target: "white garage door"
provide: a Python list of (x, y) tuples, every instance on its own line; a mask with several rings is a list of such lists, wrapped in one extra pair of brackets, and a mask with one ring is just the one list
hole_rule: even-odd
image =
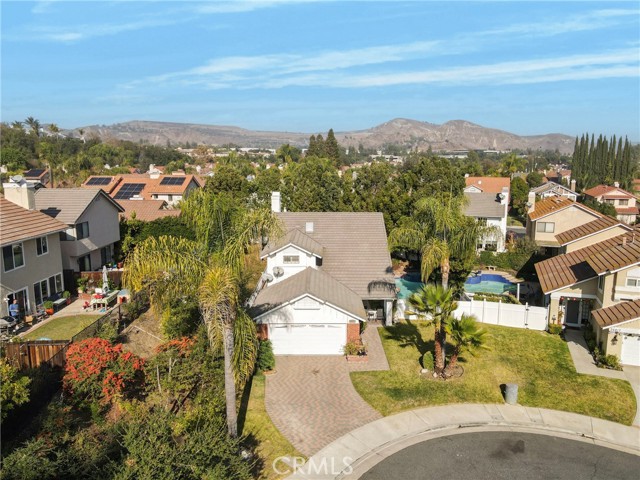
[(621, 364), (640, 366), (640, 336), (636, 335), (629, 335), (623, 334), (623, 339), (621, 357)]
[(269, 325), (269, 338), (272, 343), (275, 355), (324, 355), (343, 354), (342, 349), (346, 342), (346, 324), (333, 325), (321, 324), (295, 324), (291, 325)]

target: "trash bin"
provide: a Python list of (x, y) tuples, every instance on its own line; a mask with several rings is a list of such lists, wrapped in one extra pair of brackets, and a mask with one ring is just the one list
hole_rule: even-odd
[(505, 385), (505, 400), (507, 404), (513, 405), (517, 405), (518, 393), (518, 385), (513, 383), (509, 383)]

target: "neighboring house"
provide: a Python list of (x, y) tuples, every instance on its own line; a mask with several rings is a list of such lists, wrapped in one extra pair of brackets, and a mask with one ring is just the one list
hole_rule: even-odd
[[(42, 303), (45, 298), (61, 293), (65, 290), (59, 234), (68, 228), (65, 224), (33, 209), (24, 208), (8, 200), (4, 197), (0, 197), (0, 243), (2, 250), (0, 292), (0, 316), (8, 315), (8, 305), (17, 299), (21, 314), (35, 314), (36, 306)], [(21, 184), (4, 184), (5, 194), (11, 198), (24, 197), (27, 202), (29, 197), (27, 190), (31, 189), (30, 198), (33, 203), (33, 185)]]
[(169, 216), (179, 216), (181, 212), (179, 209), (169, 209), (166, 200), (141, 200), (120, 200), (116, 202), (125, 210), (120, 214), (122, 218), (130, 219), (135, 215), (136, 220), (147, 221), (151, 221)]
[(615, 208), (618, 219), (631, 224), (635, 223), (639, 212), (635, 196), (619, 187), (617, 181), (614, 186), (600, 185), (584, 191), (585, 197), (595, 200), (601, 203), (610, 204)]
[(467, 203), (464, 210), (465, 215), (473, 217), (481, 223), (490, 227), (494, 227), (495, 232), (491, 232), (481, 239), (478, 248), (500, 252), (504, 251), (507, 229), (507, 221), (510, 192), (510, 177), (467, 177), (465, 179), (466, 186), (464, 192)]
[[(580, 234), (576, 234), (576, 228), (591, 224), (587, 231), (591, 234), (595, 233), (600, 227), (604, 228), (612, 222), (603, 220), (604, 215), (581, 204), (564, 197), (553, 196), (536, 202), (532, 198), (534, 194), (530, 194), (529, 203), (530, 207), (527, 214), (526, 229), (526, 236), (540, 246), (549, 255), (554, 255), (568, 251), (562, 249), (567, 243), (580, 238)], [(559, 235), (573, 230), (573, 234), (566, 237)], [(600, 224), (591, 223), (597, 220), (601, 220)], [(620, 222), (613, 222), (616, 226)]]
[(41, 189), (35, 192), (35, 203), (36, 209), (66, 224), (68, 229), (60, 235), (64, 269), (76, 272), (98, 270), (104, 265), (112, 264), (114, 260), (114, 245), (120, 240), (119, 219), (119, 213), (124, 210), (101, 189), (91, 190), (80, 188), (59, 188), (55, 189)]
[(37, 186), (46, 186), (50, 181), (50, 174), (48, 169), (31, 169), (24, 172), (22, 176), (29, 183), (33, 183)]
[[(571, 170), (565, 169), (559, 169), (555, 170), (544, 171), (543, 173), (545, 181), (549, 182), (553, 182), (559, 184), (565, 184), (569, 185), (571, 177)], [(575, 189), (575, 187), (572, 188)]]
[(188, 195), (190, 191), (202, 187), (201, 179), (193, 175), (161, 175), (157, 173), (149, 174), (124, 174), (113, 177), (105, 176), (95, 176), (89, 177), (82, 186), (83, 188), (98, 189), (104, 189), (115, 201), (136, 199), (151, 200), (165, 200), (169, 206), (174, 206)]
[(261, 257), (267, 260), (267, 265), (250, 310), (262, 337), (271, 339), (275, 354), (341, 354), (345, 343), (360, 339), (361, 324), (369, 319), (384, 319), (387, 324), (392, 323), (392, 308), (396, 293), (383, 216), (379, 213), (279, 212), (279, 198), (274, 203), (274, 209), (286, 228), (286, 234), (265, 246)]
[(596, 335), (596, 342), (602, 346), (603, 353), (610, 355), (616, 355), (624, 365), (640, 365), (640, 299), (621, 303), (592, 312), (592, 326)]
[[(565, 197), (573, 201), (577, 201), (578, 194), (574, 190), (569, 188), (565, 186), (552, 181), (550, 181), (530, 190), (535, 194), (536, 198), (543, 199), (550, 197), (556, 196)], [(573, 188), (575, 188), (575, 182), (572, 180)]]
[[(595, 320), (594, 329), (601, 338), (611, 343), (613, 336), (607, 337), (597, 325), (597, 316), (602, 316), (609, 312), (608, 308), (618, 304), (623, 309), (622, 304), (640, 299), (640, 231), (636, 229), (624, 234), (596, 243), (575, 251), (557, 256), (537, 263), (535, 267), (552, 323), (561, 323), (569, 326), (580, 327), (588, 323), (593, 311)], [(595, 311), (601, 311), (596, 316)], [(605, 351), (610, 346), (605, 345)], [(636, 364), (640, 364), (639, 357)]]

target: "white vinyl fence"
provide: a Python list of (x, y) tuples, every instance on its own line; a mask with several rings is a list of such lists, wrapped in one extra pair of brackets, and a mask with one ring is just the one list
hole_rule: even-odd
[[(458, 301), (458, 307), (454, 312), (455, 318), (460, 318), (463, 313), (475, 315), (478, 321), (482, 323), (544, 331), (547, 327), (547, 309), (543, 307), (536, 307), (527, 305), (515, 305), (498, 302), (478, 301)], [(397, 302), (396, 319), (404, 319), (407, 308), (405, 301), (401, 299)], [(416, 318), (415, 315), (406, 315), (410, 318)]]

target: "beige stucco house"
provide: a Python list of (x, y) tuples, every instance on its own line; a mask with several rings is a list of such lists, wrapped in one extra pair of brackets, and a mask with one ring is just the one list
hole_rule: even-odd
[(632, 194), (619, 187), (617, 181), (613, 186), (603, 185), (596, 186), (583, 192), (586, 198), (592, 199), (602, 203), (610, 204), (615, 208), (618, 219), (627, 223), (635, 224), (639, 212), (636, 197)]
[[(24, 208), (0, 196), (0, 244), (2, 248), (0, 292), (0, 316), (9, 315), (8, 305), (17, 299), (21, 315), (34, 313), (37, 305), (41, 304), (45, 298), (62, 293), (66, 288), (63, 282), (63, 270), (59, 234), (68, 227), (63, 223), (33, 209)], [(23, 195), (28, 200), (27, 189), (33, 189), (33, 185), (23, 184), (5, 184), (5, 193), (15, 197)]]
[[(609, 308), (616, 306), (617, 310), (624, 311), (624, 305), (640, 299), (640, 230), (635, 229), (625, 233), (582, 248), (571, 252), (559, 255), (538, 263), (535, 266), (549, 312), (550, 322), (562, 324), (573, 327), (579, 327), (590, 324), (597, 334), (605, 353), (622, 352), (624, 341), (633, 342), (634, 331), (628, 334), (629, 340), (621, 339), (618, 347), (608, 332), (617, 323), (613, 321), (606, 323), (599, 322), (597, 318), (603, 318)], [(628, 354), (624, 361), (636, 365), (640, 365), (640, 357), (635, 360)]]

